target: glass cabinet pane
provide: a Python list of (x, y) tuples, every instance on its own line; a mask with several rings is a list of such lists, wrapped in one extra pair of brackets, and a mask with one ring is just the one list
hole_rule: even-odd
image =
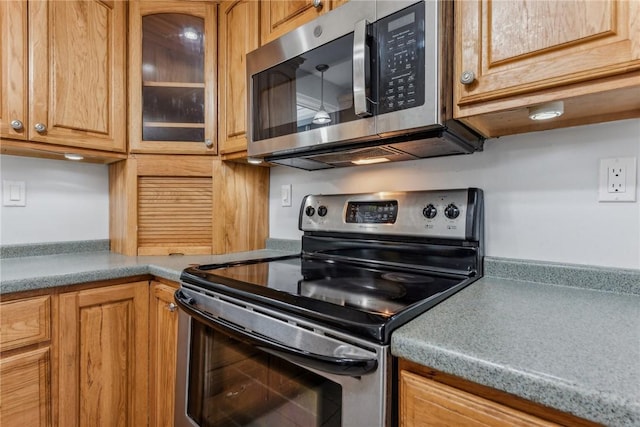
[(146, 15), (142, 20), (142, 78), (143, 82), (142, 99), (143, 141), (204, 141), (205, 110), (204, 65), (205, 42), (204, 19), (189, 15), (173, 13)]

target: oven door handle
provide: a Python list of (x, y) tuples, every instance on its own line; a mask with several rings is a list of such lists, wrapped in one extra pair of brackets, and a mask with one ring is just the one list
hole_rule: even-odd
[(286, 345), (280, 342), (272, 340), (267, 337), (246, 330), (234, 324), (210, 316), (194, 307), (192, 299), (180, 291), (176, 291), (174, 298), (179, 307), (197, 320), (237, 339), (269, 353), (306, 367), (333, 374), (356, 377), (373, 372), (377, 369), (378, 363), (375, 358), (365, 358), (339, 357), (314, 353)]

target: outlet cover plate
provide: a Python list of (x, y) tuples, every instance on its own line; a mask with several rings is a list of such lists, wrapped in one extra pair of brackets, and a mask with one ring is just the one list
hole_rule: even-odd
[[(599, 189), (599, 196), (598, 200), (601, 202), (636, 202), (636, 157), (628, 157), (626, 158), (609, 158), (600, 160)], [(618, 191), (612, 190), (612, 188), (618, 189)], [(624, 179), (624, 182), (619, 181)]]

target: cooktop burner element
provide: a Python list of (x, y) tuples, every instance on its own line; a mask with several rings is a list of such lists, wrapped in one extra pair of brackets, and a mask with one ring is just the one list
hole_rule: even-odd
[(299, 216), (299, 228), (304, 231), (300, 255), (187, 268), (182, 275), (183, 286), (190, 286), (241, 299), (301, 318), (312, 320), (344, 332), (385, 344), (389, 342), (391, 332), (395, 329), (479, 278), (482, 274), (483, 240), (483, 203), (482, 190), (471, 188), (458, 190), (339, 195), (312, 195), (304, 197)]

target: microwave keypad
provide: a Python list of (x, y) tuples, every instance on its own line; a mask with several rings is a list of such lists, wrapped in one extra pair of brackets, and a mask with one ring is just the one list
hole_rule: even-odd
[(381, 56), (379, 113), (384, 113), (406, 109), (420, 105), (424, 103), (424, 88), (418, 86), (423, 73), (424, 53), (424, 21), (423, 14), (411, 7), (378, 22), (379, 49)]

